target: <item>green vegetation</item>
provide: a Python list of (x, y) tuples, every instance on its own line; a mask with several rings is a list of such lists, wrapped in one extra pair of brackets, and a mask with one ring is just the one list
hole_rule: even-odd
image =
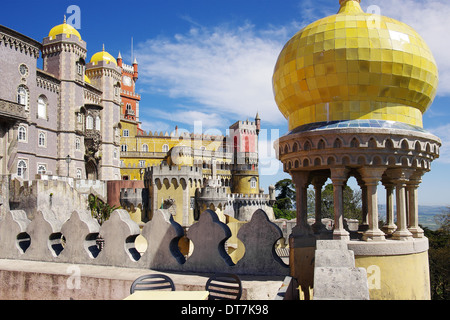
[(450, 232), (450, 207), (448, 207), (445, 212), (436, 216), (436, 224), (440, 227), (434, 231), (424, 226), (425, 235), (429, 240), (429, 246), (430, 244), (429, 253), (430, 274), (431, 292), (431, 300), (446, 300), (450, 299), (450, 286), (449, 288), (450, 274), (449, 270), (450, 264)]
[[(282, 218), (290, 220), (296, 218), (296, 192), (295, 187), (290, 179), (284, 179), (279, 181), (275, 185), (275, 189), (279, 192), (274, 205), (274, 214), (277, 219)], [(355, 191), (347, 185), (343, 192), (345, 218), (358, 219), (361, 223), (361, 215), (362, 211), (361, 202), (361, 191)], [(333, 193), (333, 185), (328, 183), (322, 191), (322, 218), (334, 218)], [(314, 217), (315, 207), (315, 191), (312, 189), (308, 189), (308, 217)]]
[(121, 207), (111, 206), (107, 203), (104, 202), (96, 196), (92, 194), (90, 194), (88, 200), (89, 204), (89, 208), (91, 212), (92, 217), (97, 220), (100, 225), (101, 225), (110, 218), (111, 213), (115, 210), (120, 208)]

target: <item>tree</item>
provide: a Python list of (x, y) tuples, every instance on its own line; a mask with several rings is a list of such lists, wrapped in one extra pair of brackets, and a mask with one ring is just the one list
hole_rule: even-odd
[(450, 272), (449, 268), (450, 264), (450, 207), (448, 207), (446, 211), (435, 217), (436, 222), (440, 227), (434, 231), (424, 227), (425, 236), (429, 239), (429, 255), (430, 275), (431, 297), (432, 300), (448, 300), (450, 297)]
[[(349, 186), (345, 186), (343, 190), (343, 206), (345, 218), (353, 219), (357, 219), (362, 223), (362, 207), (361, 190), (355, 191)], [(322, 191), (322, 204), (321, 208), (322, 218), (334, 218), (334, 198), (333, 185), (328, 183)], [(312, 192), (307, 193), (309, 197), (313, 197), (315, 193), (313, 189)], [(314, 198), (311, 200), (314, 204)]]
[[(275, 189), (279, 192), (274, 207), (274, 211), (276, 218), (281, 218), (292, 219), (296, 217), (296, 205), (295, 201), (296, 197), (296, 191), (291, 179), (284, 179), (279, 181), (275, 185)], [(346, 218), (357, 219), (362, 223), (362, 213), (361, 190), (355, 191), (348, 186), (345, 186), (343, 193), (343, 204), (345, 216)], [(328, 183), (322, 191), (322, 218), (334, 218), (334, 202), (333, 185)], [(314, 218), (315, 208), (315, 191), (312, 189), (308, 189), (307, 195), (308, 195), (307, 201), (308, 215)]]
[(278, 181), (275, 185), (275, 190), (279, 192), (276, 198), (276, 201), (273, 208), (275, 216), (278, 219), (282, 218), (290, 220), (296, 217), (295, 207), (295, 203), (296, 191), (291, 179), (285, 179)]

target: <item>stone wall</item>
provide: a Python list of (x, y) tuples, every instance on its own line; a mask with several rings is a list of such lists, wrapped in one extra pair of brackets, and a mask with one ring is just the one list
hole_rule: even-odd
[[(191, 255), (187, 257), (181, 254), (178, 244), (180, 239), (186, 235), (183, 229), (166, 210), (158, 210), (152, 220), (144, 225), (142, 231), (125, 210), (117, 210), (112, 213), (111, 218), (101, 226), (87, 213), (74, 211), (64, 223), (60, 222), (51, 211), (38, 211), (31, 221), (23, 210), (14, 210), (7, 213), (4, 219), (0, 220), (0, 259), (9, 259), (96, 265), (131, 268), (139, 268), (166, 271), (207, 273), (216, 272), (228, 272), (247, 275), (289, 275), (289, 269), (275, 253), (274, 245), (282, 236), (281, 230), (274, 224), (269, 221), (264, 211), (260, 210), (255, 212), (250, 222), (241, 227), (237, 235), (245, 247), (245, 254), (237, 263), (233, 263), (225, 248), (225, 243), (232, 233), (227, 225), (219, 221), (216, 213), (208, 209), (201, 214), (199, 222), (191, 226), (186, 233), (187, 238), (194, 244)], [(135, 239), (141, 235), (148, 243), (148, 249), (141, 254), (135, 249)], [(104, 239), (104, 245), (101, 251), (95, 242), (98, 236)]]

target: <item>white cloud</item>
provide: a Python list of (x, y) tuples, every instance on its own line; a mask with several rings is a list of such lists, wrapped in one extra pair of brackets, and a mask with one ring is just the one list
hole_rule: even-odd
[(450, 42), (447, 41), (450, 30), (450, 25), (448, 22), (450, 15), (450, 1), (446, 0), (392, 0), (388, 2), (379, 0), (366, 1), (366, 5), (379, 5), (381, 15), (391, 17), (407, 24), (414, 28), (424, 39), (430, 48), (435, 58), (438, 65), (440, 78), (438, 93), (440, 95), (450, 95), (450, 59), (448, 59), (448, 52), (450, 52)]
[(189, 121), (198, 117), (222, 126), (225, 118), (230, 121), (252, 119), (257, 111), (264, 120), (274, 125), (285, 121), (278, 109), (274, 100), (271, 80), (278, 55), (287, 39), (289, 25), (278, 28), (267, 28), (259, 33), (250, 23), (237, 27), (220, 26), (211, 29), (194, 27), (186, 34), (178, 34), (170, 39), (165, 38), (151, 39), (139, 44), (135, 53), (139, 60), (141, 68), (141, 78), (146, 91), (168, 95), (173, 98), (182, 98), (185, 105), (192, 104), (198, 113), (184, 111), (176, 112), (171, 116), (184, 121)]
[[(328, 4), (318, 5), (316, 1), (306, 0), (301, 2), (302, 13), (297, 21), (287, 22), (282, 25), (269, 25), (263, 28), (257, 28), (248, 22), (238, 25), (221, 25), (214, 27), (206, 27), (186, 16), (181, 18), (191, 23), (191, 29), (183, 34), (177, 34), (170, 38), (162, 37), (147, 40), (138, 44), (134, 50), (140, 64), (140, 83), (144, 92), (162, 95), (176, 99), (177, 103), (159, 115), (163, 118), (168, 119), (192, 126), (195, 120), (201, 120), (209, 127), (223, 128), (238, 120), (252, 119), (258, 111), (265, 125), (285, 125), (286, 121), (279, 111), (274, 100), (271, 80), (277, 58), (286, 41), (301, 28), (312, 21), (330, 14), (334, 14)], [(379, 5), (382, 15), (397, 19), (410, 25), (424, 38), (430, 47), (437, 61), (440, 73), (439, 95), (450, 95), (450, 60), (446, 56), (450, 49), (450, 43), (445, 40), (450, 30), (447, 21), (450, 14), (450, 2), (446, 0), (394, 0), (390, 1), (372, 0), (363, 2), (363, 8), (372, 5)], [(317, 0), (322, 4), (326, 0)]]

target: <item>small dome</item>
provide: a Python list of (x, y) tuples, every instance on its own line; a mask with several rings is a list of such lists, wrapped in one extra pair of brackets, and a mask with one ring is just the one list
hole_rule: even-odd
[(274, 71), (273, 84), (275, 99), (279, 109), (288, 120), (290, 130), (309, 123), (349, 120), (365, 120), (370, 119), (396, 121), (422, 127), (422, 115), (430, 106), (436, 94), (438, 83), (438, 69), (434, 58), (429, 48), (421, 37), (408, 25), (386, 17), (364, 13), (358, 0), (340, 0), (341, 8), (337, 14), (318, 20), (299, 31), (285, 46), (280, 54)]
[(94, 64), (94, 65), (100, 63), (98, 62), (103, 61), (109, 64), (110, 63), (112, 63), (116, 65), (117, 67), (117, 62), (115, 58), (112, 55), (105, 51), (104, 47), (103, 45), (103, 50), (93, 55), (90, 61), (90, 62)]
[(70, 38), (71, 35), (75, 35), (79, 38), (80, 42), (82, 39), (80, 33), (73, 27), (71, 25), (66, 23), (66, 19), (64, 16), (64, 23), (56, 26), (51, 29), (49, 33), (49, 38), (53, 39), (58, 35), (62, 34), (66, 34), (67, 38)]

